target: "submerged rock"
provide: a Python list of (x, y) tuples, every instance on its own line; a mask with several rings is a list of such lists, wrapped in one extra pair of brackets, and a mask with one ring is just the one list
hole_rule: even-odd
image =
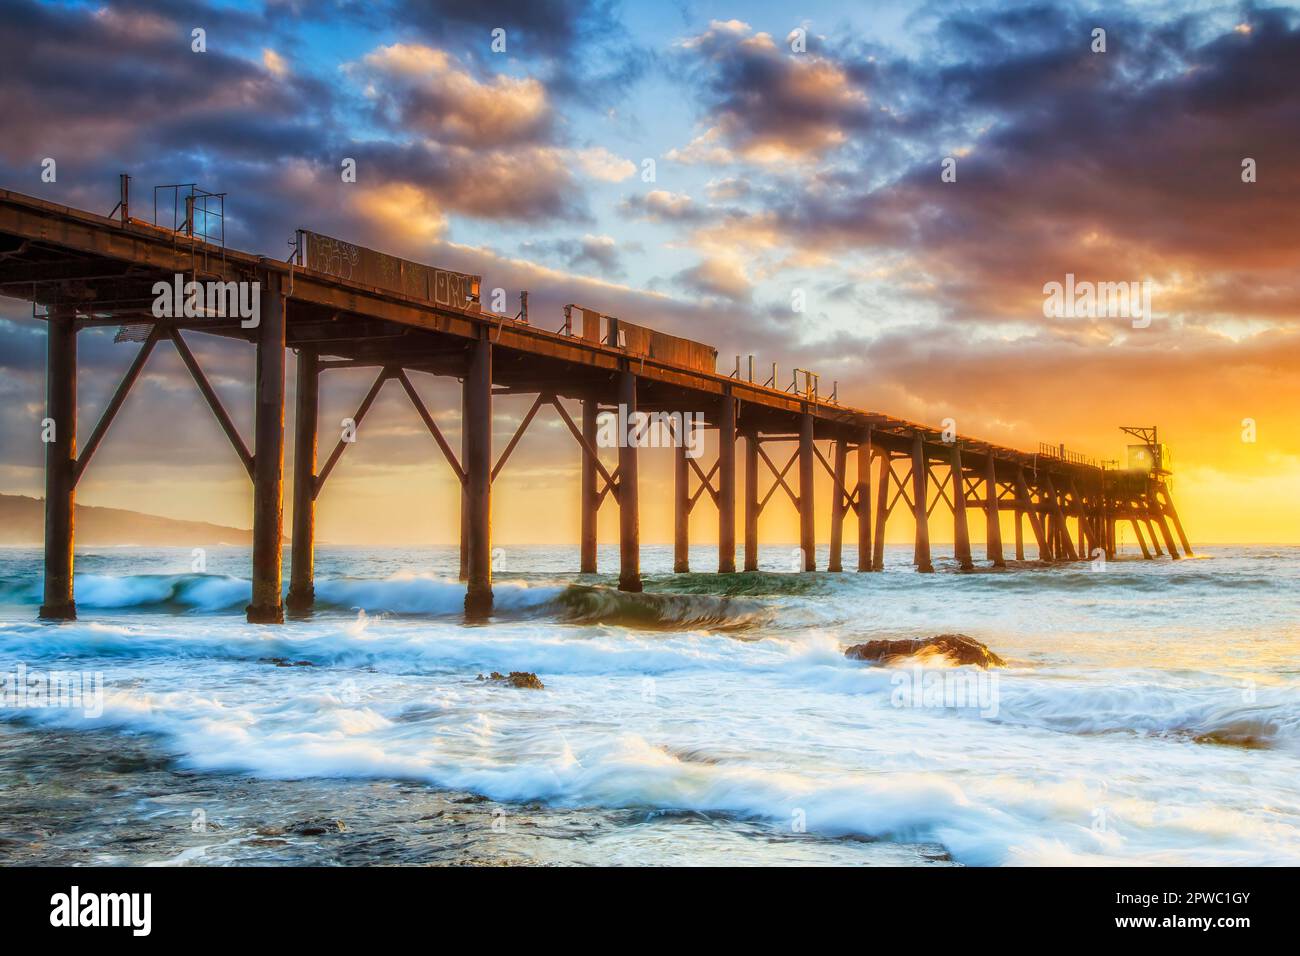
[(845, 656), (851, 659), (885, 662), (926, 652), (941, 654), (959, 665), (974, 665), (984, 668), (992, 666), (1005, 666), (1005, 661), (981, 642), (963, 634), (944, 634), (925, 639), (913, 640), (877, 640), (851, 646), (845, 650)]
[(292, 824), (287, 828), (295, 834), (305, 836), (316, 836), (325, 834), (346, 832), (347, 828), (343, 820), (323, 820), (321, 821), (304, 821)]
[(308, 667), (315, 666), (312, 661), (302, 660), (295, 661), (284, 657), (267, 657), (258, 659), (260, 663), (265, 663), (272, 664), (278, 667)]
[(508, 684), (514, 687), (524, 689), (544, 689), (544, 684), (535, 673), (513, 671), (506, 675), (493, 671), (486, 679), (482, 674), (478, 675), (477, 680), (498, 683)]

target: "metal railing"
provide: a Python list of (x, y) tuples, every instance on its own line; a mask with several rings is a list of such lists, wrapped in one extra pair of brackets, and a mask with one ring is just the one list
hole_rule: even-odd
[(1077, 465), (1093, 467), (1099, 467), (1096, 458), (1069, 450), (1062, 444), (1052, 444), (1039, 442), (1038, 458), (1049, 458)]
[[(203, 189), (192, 183), (159, 185), (154, 187), (154, 207), (153, 222), (155, 226), (220, 246), (225, 247), (224, 214), (225, 193), (213, 193)], [(163, 201), (160, 220), (160, 193)], [(169, 214), (167, 209), (169, 200), (171, 208)]]

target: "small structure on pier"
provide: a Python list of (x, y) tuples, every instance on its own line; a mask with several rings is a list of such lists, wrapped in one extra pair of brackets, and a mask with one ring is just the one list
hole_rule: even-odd
[[(491, 487), (531, 422), (545, 409), (557, 414), (575, 441), (580, 479), (580, 571), (596, 572), (596, 512), (608, 501), (620, 510), (619, 588), (641, 590), (637, 442), (620, 442), (613, 470), (602, 463), (596, 439), (601, 411), (698, 413), (717, 432), (719, 457), (706, 468), (677, 441), (674, 454), (674, 570), (688, 571), (688, 514), (707, 497), (718, 516), (719, 573), (736, 572), (737, 468), (744, 469), (742, 570), (757, 570), (759, 517), (775, 498), (787, 497), (799, 516), (801, 570), (816, 571), (814, 484), (820, 469), (831, 477), (829, 572), (841, 571), (846, 518), (855, 519), (858, 572), (882, 571), (887, 520), (900, 511), (911, 519), (916, 570), (933, 572), (930, 522), (941, 502), (953, 521), (954, 557), (963, 570), (975, 567), (968, 527), (972, 511), (986, 521), (985, 561), (1004, 567), (1001, 514), (1013, 513), (1015, 558), (1025, 560), (1025, 524), (1043, 561), (1071, 561), (1115, 553), (1115, 524), (1131, 522), (1146, 557), (1192, 553), (1171, 498), (1162, 447), (1150, 429), (1151, 468), (1110, 470), (1056, 446), (1033, 454), (838, 403), (838, 389), (823, 397), (812, 372), (782, 390), (775, 365), (767, 382), (756, 382), (751, 358), (747, 372), (718, 373), (714, 348), (572, 304), (556, 332), (528, 322), (526, 297), (514, 317), (482, 309), (480, 277), (414, 263), (303, 230), (287, 262), (229, 249), (210, 229), (216, 194), (190, 188), (179, 224), (134, 219), (125, 176), (118, 216), (109, 218), (0, 189), (0, 294), (31, 301), (48, 326), (47, 416), (55, 426), (46, 447), (45, 619), (73, 619), (74, 496), (82, 476), (155, 347), (164, 340), (174, 345), (253, 483), (252, 601), (246, 612), (252, 622), (282, 622), (285, 606), (304, 611), (314, 603), (314, 505), (347, 444), (340, 441), (321, 464), (316, 450), (320, 377), (330, 369), (372, 367), (377, 377), (353, 418), (359, 424), (386, 382), (402, 387), (461, 486), (461, 575), (467, 582), (466, 613), (483, 615), (492, 608)], [(78, 330), (118, 325), (140, 349), (85, 443), (79, 447), (76, 407)], [(186, 343), (191, 332), (247, 341), (256, 348), (255, 427), (250, 451)], [(289, 348), (297, 352), (290, 586), (286, 603), (281, 600), (286, 359)], [(453, 449), (411, 382), (411, 373), (455, 377), (463, 383), (462, 447)], [(494, 396), (535, 395), (512, 438), (494, 459), (491, 425)], [(158, 311), (159, 296), (179, 285), (187, 307)], [(571, 415), (564, 400), (581, 403), (580, 424)]]

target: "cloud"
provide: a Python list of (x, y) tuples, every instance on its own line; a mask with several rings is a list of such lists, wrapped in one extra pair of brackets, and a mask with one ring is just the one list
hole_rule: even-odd
[(594, 270), (607, 277), (622, 277), (625, 273), (620, 245), (612, 236), (587, 234), (579, 239), (559, 239), (528, 241), (522, 244), (521, 251), (528, 256), (561, 261), (566, 268), (580, 271)]
[(705, 130), (685, 147), (668, 152), (668, 159), (685, 163), (727, 164), (737, 159), (767, 165), (816, 161), (844, 145), (851, 135), (866, 133), (877, 125), (877, 115), (861, 77), (853, 77), (841, 64), (810, 47), (805, 53), (794, 53), (788, 44), (778, 45), (768, 33), (754, 32), (747, 24), (733, 20), (724, 22), (713, 21), (707, 31), (678, 43), (683, 56), (687, 58), (690, 78), (704, 89)]
[(643, 194), (634, 194), (623, 199), (619, 208), (624, 215), (650, 222), (699, 222), (709, 217), (709, 213), (697, 204), (689, 195), (663, 190), (653, 190)]
[(401, 43), (381, 47), (367, 54), (359, 64), (350, 64), (344, 69), (365, 85), (366, 95), (375, 103), (377, 110), (390, 126), (409, 134), (419, 134), (445, 144), (497, 149), (549, 141), (554, 118), (544, 85), (535, 78), (498, 75), (485, 82), (474, 78), (446, 51), (427, 46)]
[(737, 302), (748, 302), (752, 295), (752, 285), (741, 263), (731, 258), (711, 257), (676, 274), (673, 279), (682, 287), (704, 296), (725, 298)]
[(620, 182), (635, 174), (637, 168), (633, 162), (612, 153), (604, 147), (591, 147), (571, 151), (577, 165), (591, 178), (606, 182)]

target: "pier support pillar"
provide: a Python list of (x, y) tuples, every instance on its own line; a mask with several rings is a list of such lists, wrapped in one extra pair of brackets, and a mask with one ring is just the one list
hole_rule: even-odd
[(759, 460), (759, 435), (756, 429), (745, 433), (745, 504), (744, 571), (758, 571), (758, 529), (759, 507), (758, 470)]
[(1144, 559), (1148, 560), (1152, 560), (1152, 555), (1147, 545), (1141, 529), (1140, 523), (1136, 517), (1131, 520), (1136, 539), (1140, 547)]
[(585, 444), (581, 451), (580, 554), (580, 573), (593, 574), (597, 572), (597, 529), (598, 507), (596, 484), (598, 475), (595, 458), (589, 448), (596, 448), (598, 425), (598, 402), (593, 396), (582, 400), (582, 433)]
[(1070, 537), (1065, 515), (1058, 492), (1050, 476), (1044, 473), (1043, 479), (1053, 520), (1052, 526), (1055, 532), (1054, 553), (1057, 559), (1074, 561), (1080, 558), (1076, 551)]
[(973, 570), (973, 565), (966, 509), (966, 486), (959, 442), (954, 442), (951, 451), (951, 471), (952, 477), (955, 556), (962, 570)]
[[(467, 481), (462, 483), (460, 501), (459, 570), (458, 581), (468, 581), (469, 571), (469, 488)], [(462, 381), (461, 410), (461, 442), (460, 459), (463, 471), (467, 467), (469, 452), (467, 423), (469, 419), (469, 380), (468, 375)]]
[(891, 489), (892, 459), (889, 450), (883, 450), (879, 456), (879, 464), (874, 536), (872, 550), (872, 571), (882, 572), (884, 568), (883, 564), (885, 541), (885, 533), (890, 509), (889, 496)]
[(734, 573), (736, 569), (735, 561), (736, 541), (736, 464), (735, 460), (736, 442), (736, 422), (737, 400), (728, 393), (722, 397), (719, 424), (719, 473), (718, 502), (719, 524), (719, 573)]
[(996, 459), (989, 453), (986, 460), (985, 483), (986, 498), (985, 502), (986, 520), (986, 557), (991, 562), (993, 567), (1006, 567), (1003, 553), (1000, 516), (1000, 506), (996, 474)]
[[(620, 441), (618, 453), (619, 465), (618, 499), (620, 518), (620, 562), (619, 591), (638, 592), (643, 590), (639, 566), (638, 462), (637, 449), (632, 441)], [(629, 369), (619, 373), (618, 400), (629, 422), (636, 411), (636, 377)]]
[(1164, 505), (1164, 511), (1172, 523), (1186, 556), (1192, 556), (1193, 552), (1174, 505), (1171, 494), (1166, 486), (1160, 485), (1157, 503), (1162, 497)]
[(466, 456), (463, 468), (466, 474), (468, 531), (468, 572), (465, 612), (468, 616), (479, 617), (490, 613), (493, 603), (491, 549), (492, 395), (492, 345), (485, 332), (473, 344), (466, 379), (466, 417), (462, 426), (467, 431)]
[(291, 611), (307, 611), (314, 605), (314, 521), (315, 483), (318, 431), (319, 360), (316, 349), (305, 347), (299, 350), (297, 357), (295, 400), (295, 431), (293, 493), (293, 526), (291, 546), (291, 582), (286, 604)]
[(75, 620), (74, 575), (75, 475), (77, 445), (77, 351), (75, 310), (69, 307), (52, 306), (47, 319), (47, 348), (46, 429), (52, 428), (45, 445), (45, 537), (43, 600), (38, 617), (48, 620)]
[(814, 424), (812, 414), (805, 409), (801, 417), (799, 463), (800, 482), (799, 495), (800, 541), (803, 572), (816, 571), (815, 541), (814, 472), (815, 465), (814, 450)]
[(1165, 549), (1173, 560), (1179, 560), (1181, 556), (1170, 529), (1169, 524), (1164, 513), (1161, 509), (1159, 502), (1152, 496), (1147, 499), (1147, 506), (1164, 540)]
[(932, 566), (928, 528), (928, 471), (923, 439), (918, 431), (914, 434), (912, 448), (912, 476), (915, 528), (914, 551), (914, 563), (918, 572), (931, 573), (935, 570)]
[(845, 484), (847, 461), (847, 443), (841, 438), (835, 441), (834, 449), (832, 503), (828, 572), (842, 572), (843, 524), (847, 506), (842, 491)]
[(1024, 513), (1022, 509), (1017, 507), (1014, 512), (1014, 523), (1015, 555), (1017, 561), (1025, 561), (1023, 526)]
[(283, 623), (282, 588), (283, 489), (286, 342), (285, 305), (278, 274), (266, 273), (261, 278), (261, 308), (256, 355), (256, 385), (253, 515), (252, 602), (245, 611), (250, 623)]
[(690, 509), (689, 466), (685, 441), (684, 437), (675, 444), (673, 451), (674, 470), (674, 573), (689, 573), (689, 517)]
[[(1016, 477), (1017, 495), (1021, 511), (1027, 516), (1038, 550), (1039, 560), (1050, 560), (1051, 551), (1044, 530), (1044, 521), (1031, 497), (1030, 491), (1022, 468), (1018, 466)], [(1023, 549), (1018, 540), (1018, 557), (1023, 560)]]
[(1139, 520), (1144, 521), (1155, 557), (1160, 557), (1164, 556), (1164, 552), (1160, 544), (1155, 528), (1154, 524), (1149, 515)]
[(872, 434), (869, 426), (857, 448), (856, 456), (857, 486), (858, 561), (857, 566), (858, 572), (869, 572), (873, 569), (872, 524), (871, 494), (872, 488), (870, 471), (872, 454)]

